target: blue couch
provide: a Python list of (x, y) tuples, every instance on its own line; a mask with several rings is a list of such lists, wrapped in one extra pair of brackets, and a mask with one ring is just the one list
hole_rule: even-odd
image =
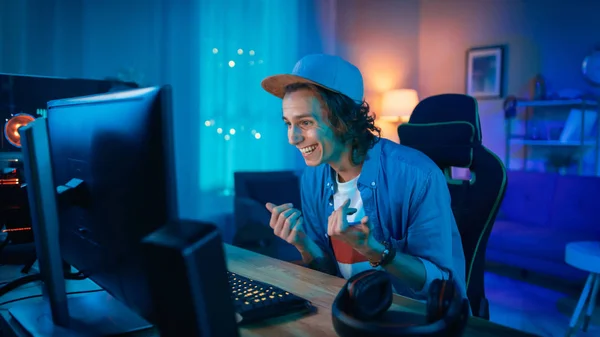
[(564, 263), (565, 246), (568, 242), (577, 241), (600, 240), (600, 177), (580, 176), (564, 176), (555, 174), (532, 172), (508, 171), (509, 182), (505, 196), (489, 239), (486, 254), (487, 260), (543, 274), (555, 276), (570, 282), (584, 282), (587, 274)]

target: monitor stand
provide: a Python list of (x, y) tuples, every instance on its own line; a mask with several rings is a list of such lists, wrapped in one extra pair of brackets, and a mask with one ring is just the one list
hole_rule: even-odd
[[(39, 118), (19, 129), (22, 142), (22, 151), (28, 198), (31, 213), (32, 227), (42, 283), (42, 298), (25, 300), (11, 307), (9, 313), (30, 335), (46, 337), (95, 336), (93, 337), (124, 334), (152, 327), (149, 323), (122, 304), (105, 291), (74, 294), (67, 296), (59, 236), (59, 224), (57, 210), (57, 192), (54, 186), (47, 131), (47, 123), (45, 118)], [(81, 184), (76, 181), (73, 186), (60, 187), (58, 192), (64, 192)]]
[(100, 291), (71, 295), (68, 299), (69, 322), (66, 327), (54, 323), (49, 302), (44, 298), (26, 300), (32, 302), (16, 305), (8, 310), (10, 314), (31, 336), (50, 337), (65, 337), (112, 336), (121, 335), (152, 328), (152, 325), (133, 312), (105, 291)]

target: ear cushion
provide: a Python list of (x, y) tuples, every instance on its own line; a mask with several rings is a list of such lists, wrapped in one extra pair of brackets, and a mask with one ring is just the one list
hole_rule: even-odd
[(393, 298), (393, 294), (391, 280), (387, 273), (381, 271), (369, 270), (358, 274), (349, 279), (347, 283), (347, 288), (349, 299), (349, 312), (357, 319), (366, 321), (371, 320), (379, 316), (388, 310), (391, 305)]
[(430, 323), (440, 320), (445, 316), (454, 298), (456, 290), (453, 282), (439, 279), (435, 279), (431, 284), (428, 294), (427, 305), (427, 322)]

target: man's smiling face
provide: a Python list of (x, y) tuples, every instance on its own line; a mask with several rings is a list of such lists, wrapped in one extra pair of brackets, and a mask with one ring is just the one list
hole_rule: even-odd
[(338, 162), (345, 147), (337, 138), (334, 133), (327, 118), (328, 114), (326, 108), (319, 99), (318, 93), (309, 89), (302, 89), (285, 94), (282, 104), (283, 110), (283, 119), (288, 128), (288, 137), (289, 143), (300, 150), (307, 165), (310, 166), (317, 166), (323, 163), (333, 163)]

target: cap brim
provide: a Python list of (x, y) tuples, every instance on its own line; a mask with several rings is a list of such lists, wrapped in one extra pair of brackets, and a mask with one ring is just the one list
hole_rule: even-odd
[(306, 83), (316, 85), (325, 89), (332, 91), (334, 91), (324, 86), (323, 85), (313, 81), (300, 76), (288, 74), (279, 74), (281, 75), (276, 75), (265, 78), (261, 83), (263, 89), (277, 97), (283, 98), (285, 94), (285, 89), (287, 85), (298, 83)]

